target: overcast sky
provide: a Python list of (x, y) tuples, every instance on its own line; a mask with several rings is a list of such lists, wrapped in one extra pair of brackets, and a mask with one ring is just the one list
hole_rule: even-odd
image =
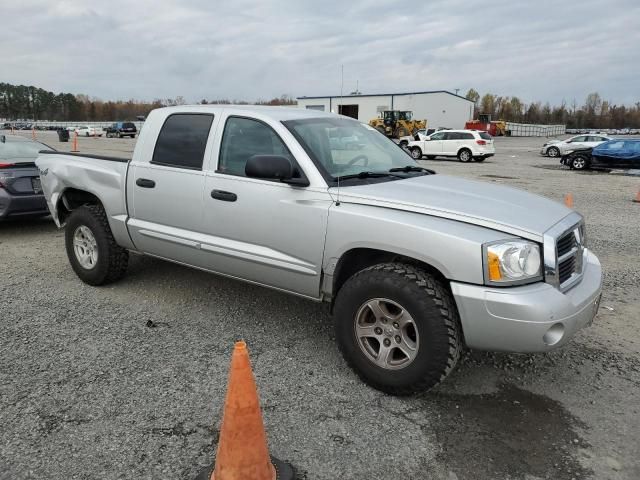
[(174, 0), (81, 1), (65, 0), (3, 0), (0, 9), (0, 81), (37, 86), (57, 92), (83, 93), (105, 99), (150, 99), (183, 96), (190, 102), (220, 98), (255, 100), (288, 94), (293, 96), (339, 95), (342, 63), (346, 93), (358, 87), (362, 93), (385, 93), (459, 88), (462, 95), (471, 87), (481, 92), (520, 96), (524, 101), (583, 102), (588, 92), (597, 91), (615, 103), (640, 102), (640, 0), (578, 1), (482, 1), (440, 0), (424, 2), (394, 2), (387, 0), (274, 0), (260, 1)]

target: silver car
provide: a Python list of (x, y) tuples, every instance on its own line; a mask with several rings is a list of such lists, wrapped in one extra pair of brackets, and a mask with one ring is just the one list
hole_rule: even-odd
[(541, 150), (541, 155), (552, 157), (558, 157), (570, 153), (579, 148), (583, 148), (594, 147), (606, 141), (611, 140), (611, 138), (600, 134), (590, 134), (586, 135), (578, 135), (564, 140), (554, 139), (544, 144)]

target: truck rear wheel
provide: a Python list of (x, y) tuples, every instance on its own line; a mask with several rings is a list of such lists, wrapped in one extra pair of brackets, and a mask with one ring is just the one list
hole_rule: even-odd
[(374, 388), (393, 395), (406, 395), (430, 389), (445, 379), (454, 368), (459, 358), (462, 344), (460, 325), (457, 310), (449, 290), (434, 276), (415, 266), (399, 263), (384, 263), (362, 270), (350, 278), (339, 291), (334, 308), (336, 337), (340, 351), (351, 368), (368, 384)]
[(67, 221), (65, 236), (66, 249), (69, 260), (74, 271), (81, 280), (88, 284), (96, 286), (113, 282), (121, 278), (126, 272), (128, 261), (128, 251), (116, 244), (109, 226), (106, 214), (101, 205), (85, 205), (74, 210)]

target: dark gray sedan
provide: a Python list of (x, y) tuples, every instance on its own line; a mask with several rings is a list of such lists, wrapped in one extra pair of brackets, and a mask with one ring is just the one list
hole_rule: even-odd
[(50, 214), (41, 188), (39, 172), (34, 162), (40, 150), (55, 150), (45, 144), (17, 136), (9, 135), (0, 135), (0, 221), (11, 218), (44, 216)]

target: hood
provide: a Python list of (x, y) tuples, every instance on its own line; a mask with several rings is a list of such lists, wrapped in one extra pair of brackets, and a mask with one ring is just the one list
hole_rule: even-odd
[[(340, 188), (340, 201), (344, 203), (355, 203), (416, 212), (450, 219), (481, 226), (527, 238), (536, 241), (541, 241), (543, 233), (574, 211), (559, 203), (515, 188), (437, 174), (372, 184), (344, 187)], [(332, 187), (329, 192), (335, 197), (337, 187)]]
[(566, 143), (566, 141), (565, 140), (557, 139), (550, 139), (552, 140), (548, 140), (544, 145), (544, 146), (556, 144), (562, 143)]

